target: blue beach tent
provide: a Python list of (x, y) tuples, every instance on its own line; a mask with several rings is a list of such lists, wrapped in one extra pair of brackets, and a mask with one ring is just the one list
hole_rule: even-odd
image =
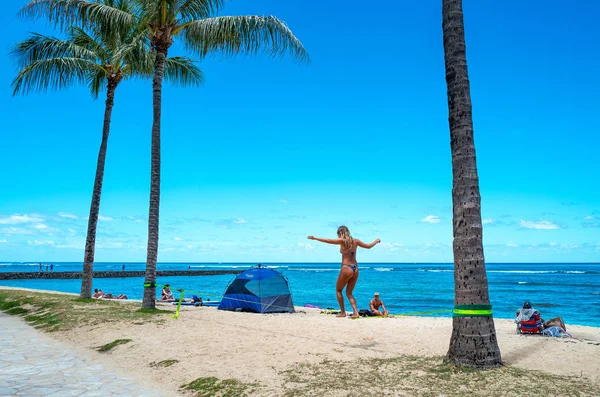
[(274, 269), (258, 265), (247, 270), (238, 275), (228, 286), (218, 308), (220, 310), (232, 310), (249, 311), (259, 313), (280, 313), (285, 312), (294, 313), (294, 308), (292, 298), (287, 279), (281, 273)]

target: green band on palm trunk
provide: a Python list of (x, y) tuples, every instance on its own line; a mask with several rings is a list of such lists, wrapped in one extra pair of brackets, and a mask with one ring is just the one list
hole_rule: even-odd
[(492, 316), (492, 305), (488, 304), (476, 304), (472, 305), (455, 305), (453, 312), (453, 317), (483, 317)]
[(144, 288), (150, 288), (157, 287), (157, 284), (155, 283), (144, 283)]

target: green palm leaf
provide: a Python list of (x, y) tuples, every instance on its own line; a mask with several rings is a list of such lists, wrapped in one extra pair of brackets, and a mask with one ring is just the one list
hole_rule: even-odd
[(225, 55), (235, 55), (241, 53), (252, 55), (264, 50), (272, 56), (282, 56), (288, 54), (299, 61), (309, 62), (310, 58), (304, 47), (284, 22), (273, 16), (223, 16), (192, 21), (181, 28), (184, 36), (186, 46), (191, 50), (202, 56), (206, 56), (210, 52), (219, 52)]
[(21, 42), (17, 43), (11, 53), (16, 58), (18, 66), (26, 66), (32, 62), (45, 59), (66, 57), (87, 59), (92, 60), (97, 56), (91, 51), (75, 42), (60, 39), (35, 33), (31, 33), (29, 38)]
[(13, 88), (13, 95), (20, 93), (25, 94), (34, 91), (45, 91), (49, 89), (62, 89), (78, 83), (87, 83), (91, 72), (97, 72), (99, 68), (95, 62), (88, 59), (65, 57), (53, 58), (36, 60), (22, 68), (11, 84)]
[(113, 33), (125, 30), (129, 27), (134, 26), (137, 22), (137, 12), (132, 2), (124, 1), (104, 1), (106, 2), (83, 0), (31, 0), (20, 11), (20, 16), (34, 19), (45, 18), (51, 23), (65, 30), (75, 25), (100, 27), (107, 37)]
[(166, 59), (165, 64), (164, 79), (167, 81), (180, 86), (198, 86), (204, 83), (204, 74), (201, 69), (196, 66), (193, 60), (186, 57), (172, 57)]

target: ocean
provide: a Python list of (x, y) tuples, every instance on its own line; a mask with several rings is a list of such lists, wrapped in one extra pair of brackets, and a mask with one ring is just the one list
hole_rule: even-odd
[[(497, 264), (491, 263), (487, 265), (490, 296), (495, 318), (513, 318), (516, 310), (528, 299), (540, 311), (545, 319), (561, 315), (567, 324), (600, 327), (600, 264), (588, 263), (507, 263)], [(453, 265), (439, 263), (361, 263), (359, 279), (354, 294), (360, 309), (367, 308), (374, 292), (380, 292), (381, 298), (390, 312), (396, 314), (445, 310), (451, 310), (453, 306)], [(322, 307), (338, 308), (335, 293), (335, 283), (340, 267), (339, 263), (272, 263), (263, 265), (280, 270), (288, 280), (295, 306), (310, 304)], [(193, 276), (159, 277), (158, 284), (170, 283), (173, 289), (179, 288), (187, 291), (186, 296), (194, 294), (213, 300), (219, 300), (234, 275), (218, 275), (214, 276)], [(124, 293), (131, 299), (141, 299), (143, 291), (143, 278), (130, 278), (96, 279), (93, 286), (114, 294)], [(0, 286), (9, 286), (79, 293), (81, 280), (0, 280)], [(184, 269), (211, 270), (245, 269), (255, 264), (231, 263), (158, 263), (158, 270), (179, 270)], [(0, 272), (15, 271), (38, 271), (38, 263), (12, 263), (0, 263)], [(54, 263), (54, 271), (81, 271), (82, 263)], [(123, 263), (96, 263), (94, 270), (121, 270)], [(144, 270), (145, 263), (124, 263), (127, 270)], [(434, 316), (450, 316), (452, 313), (435, 313)], [(346, 299), (346, 310), (352, 309)]]

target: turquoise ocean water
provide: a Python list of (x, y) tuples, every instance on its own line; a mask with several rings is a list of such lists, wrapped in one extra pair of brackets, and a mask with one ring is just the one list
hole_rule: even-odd
[[(562, 316), (568, 324), (588, 325), (600, 327), (600, 264), (567, 263), (563, 264), (493, 264), (487, 264), (490, 295), (495, 318), (513, 318), (515, 310), (527, 299), (548, 319), (555, 316)], [(405, 264), (366, 263), (359, 265), (360, 273), (355, 293), (359, 308), (367, 308), (373, 292), (378, 291), (391, 313), (404, 313), (453, 309), (453, 265), (429, 263)], [(295, 305), (300, 306), (307, 304), (337, 308), (334, 286), (340, 267), (339, 263), (273, 263), (264, 265), (276, 268), (284, 274), (289, 282)], [(197, 291), (192, 293), (218, 301), (234, 275), (214, 276), (198, 276), (160, 277), (158, 283), (170, 283), (172, 287)], [(124, 293), (133, 299), (141, 299), (143, 291), (143, 278), (95, 279), (93, 288), (100, 288), (105, 292)], [(0, 280), (0, 285), (79, 293), (80, 280)], [(186, 269), (207, 270), (246, 269), (254, 264), (159, 263), (158, 270), (182, 270)], [(0, 272), (13, 271), (39, 271), (38, 263), (0, 263)], [(54, 263), (54, 271), (81, 271), (81, 263)], [(123, 263), (95, 263), (95, 270), (120, 270)], [(125, 263), (126, 270), (144, 270), (145, 263)], [(450, 313), (436, 313), (435, 316), (450, 316)]]

